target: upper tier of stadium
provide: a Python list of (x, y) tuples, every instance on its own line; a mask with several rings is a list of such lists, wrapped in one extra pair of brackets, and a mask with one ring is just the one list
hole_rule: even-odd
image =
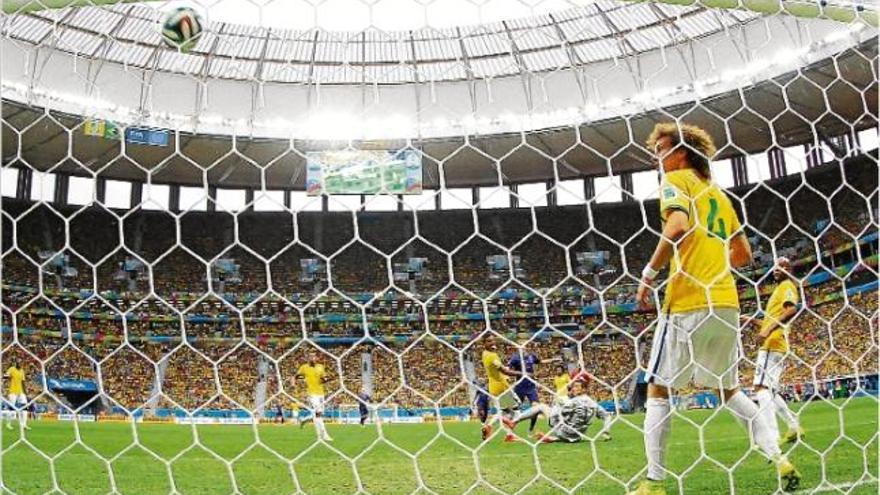
[[(515, 132), (540, 130), (545, 154), (558, 157), (575, 138), (595, 146), (604, 158), (630, 143), (630, 126), (637, 132), (657, 120), (693, 111), (690, 118), (710, 127), (726, 120), (748, 151), (803, 142), (812, 135), (812, 124), (838, 135), (846, 125), (868, 126), (861, 118), (876, 101), (876, 92), (863, 97), (874, 78), (869, 61), (876, 57), (876, 14), (868, 7), (848, 6), (853, 15), (848, 24), (818, 14), (813, 18), (740, 9), (598, 0), (582, 7), (475, 25), (384, 31), (373, 27), (354, 32), (316, 28), (296, 30), (207, 21), (205, 33), (192, 53), (180, 53), (163, 45), (157, 27), (162, 14), (149, 3), (51, 9), (10, 15), (3, 26), (3, 98), (39, 109), (32, 120), (48, 109), (76, 116), (109, 118), (125, 125), (152, 125), (201, 135), (236, 136), (241, 143), (257, 138), (279, 138), (276, 148), (303, 151), (326, 144), (311, 141), (379, 139), (383, 148), (412, 144), (438, 157), (460, 147), (460, 136), (479, 136), (502, 155), (522, 140)], [(821, 88), (829, 88), (834, 109), (822, 104)], [(784, 115), (782, 92), (795, 115)], [(3, 117), (23, 110), (12, 104)], [(756, 132), (771, 122), (774, 132)], [(4, 127), (4, 138), (15, 132)]]

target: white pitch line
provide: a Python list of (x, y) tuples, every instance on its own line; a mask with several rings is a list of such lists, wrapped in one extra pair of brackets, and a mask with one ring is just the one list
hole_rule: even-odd
[(815, 487), (807, 489), (804, 489), (793, 492), (794, 495), (833, 492), (846, 492), (847, 490), (861, 486), (866, 486), (879, 483), (875, 478), (874, 480), (864, 481), (859, 482), (833, 483), (825, 482)]

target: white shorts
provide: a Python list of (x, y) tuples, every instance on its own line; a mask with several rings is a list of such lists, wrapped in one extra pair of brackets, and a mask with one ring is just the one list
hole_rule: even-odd
[(22, 406), (22, 407), (26, 405), (28, 401), (26, 395), (22, 393), (23, 394), (8, 394), (8, 400), (9, 404), (14, 407)]
[(756, 386), (762, 386), (769, 389), (774, 392), (779, 390), (781, 376), (784, 370), (784, 362), (785, 354), (779, 352), (763, 350), (759, 350), (757, 357), (755, 374), (753, 384)]
[(324, 410), (324, 396), (320, 395), (310, 395), (308, 396), (310, 407), (315, 414), (323, 414)]
[(715, 308), (714, 310), (704, 309), (689, 312), (660, 316), (654, 336), (647, 372), (648, 382), (680, 390), (690, 382), (702, 387), (732, 389), (738, 385), (739, 335), (739, 310), (732, 308)]

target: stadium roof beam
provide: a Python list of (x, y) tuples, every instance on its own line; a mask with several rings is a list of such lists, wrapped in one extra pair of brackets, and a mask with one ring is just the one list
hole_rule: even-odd
[(683, 47), (681, 42), (674, 43), (673, 47), (680, 57), (692, 80), (696, 80), (697, 76), (694, 67), (693, 39), (685, 34), (675, 22), (675, 20), (669, 16), (653, 2), (648, 5), (654, 13), (660, 19), (664, 29), (670, 37), (671, 40), (677, 40), (686, 41), (691, 55), (690, 62), (683, 51)]
[(504, 21), (502, 22), (510, 47), (511, 53), (516, 61), (519, 70), (521, 83), (525, 98), (526, 98), (526, 107), (530, 112), (534, 109), (534, 105), (532, 99), (531, 82), (528, 71), (526, 67), (525, 61), (517, 45), (509, 27), (508, 22)]
[[(317, 49), (319, 38), (319, 31), (316, 29), (312, 39), (312, 44), (308, 68), (307, 77), (305, 82), (311, 87), (313, 85), (318, 86), (314, 76), (315, 68), (315, 64), (317, 53)], [(307, 108), (311, 110), (312, 104), (312, 97), (313, 91), (310, 89), (307, 93)]]
[(466, 49), (460, 27), (455, 27), (461, 53), (461, 57), (467, 79), (468, 90), (471, 102), (471, 108), (472, 112), (477, 112), (476, 101), (476, 84), (474, 76), (473, 68), (470, 61), (470, 57)]
[[(409, 40), (411, 56), (410, 64), (411, 64), (413, 71), (413, 88), (416, 107), (416, 115), (420, 119), (422, 115), (421, 94), (420, 96), (421, 86), (421, 80), (418, 65), (418, 58), (416, 54), (416, 49), (414, 36), (412, 30), (409, 33)], [(472, 108), (474, 104), (474, 98), (472, 94), (471, 96)]]
[(794, 0), (747, 0), (743, 1), (735, 0), (623, 0), (634, 3), (645, 2), (657, 2), (679, 6), (691, 6), (697, 4), (708, 8), (730, 10), (743, 10), (766, 14), (782, 13), (797, 17), (814, 18), (823, 18), (849, 24), (859, 18), (872, 26), (878, 26), (877, 10), (850, 1), (830, 2), (823, 0), (804, 1)]
[(552, 25), (561, 42), (567, 57), (569, 61), (570, 67), (581, 96), (581, 102), (586, 104), (587, 98), (583, 80), (584, 76), (582, 66), (585, 64), (578, 54), (573, 48), (571, 43), (565, 33), (559, 25), (555, 16), (551, 13), (549, 16)]
[(596, 4), (596, 10), (600, 13), (600, 17), (605, 25), (611, 32), (620, 50), (623, 55), (623, 59), (627, 66), (634, 83), (634, 86), (640, 90), (644, 90), (644, 80), (641, 76), (641, 69), (637, 60), (636, 71), (633, 71), (631, 60), (632, 56), (638, 52), (629, 40), (627, 40), (623, 32), (610, 18), (604, 9), (600, 6)]
[[(107, 34), (104, 40), (98, 45), (90, 56), (88, 67), (89, 72), (87, 79), (93, 87), (106, 61), (106, 56), (111, 46), (110, 40), (114, 38), (123, 25), (124, 26), (134, 7), (128, 5), (124, 13)], [(99, 61), (93, 75), (91, 69), (92, 65), (96, 58)]]
[(213, 62), (213, 57), (222, 35), (226, 27), (226, 24), (221, 24), (216, 35), (212, 41), (211, 45), (205, 53), (203, 62), (199, 70), (198, 77), (201, 86), (197, 89), (195, 100), (195, 107), (194, 111), (199, 114), (203, 108), (206, 82), (210, 73), (210, 68)]

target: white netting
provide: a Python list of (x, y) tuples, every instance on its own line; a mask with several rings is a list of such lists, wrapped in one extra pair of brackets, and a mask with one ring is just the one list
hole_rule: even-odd
[[(11, 493), (623, 493), (647, 476), (642, 427), (659, 308), (639, 308), (635, 291), (661, 235), (655, 151), (644, 144), (656, 123), (674, 121), (704, 128), (718, 146), (710, 167), (714, 179), (727, 192), (753, 252), (753, 263), (733, 270), (742, 314), (769, 319), (774, 259), (789, 258), (798, 300), (778, 392), (807, 433), (782, 449), (801, 471), (801, 490), (872, 493), (877, 491), (878, 288), (877, 55), (876, 12), (864, 5), (779, 3), (779, 12), (759, 3), (738, 7), (616, 2), (343, 2), (254, 4), (228, 1), (199, 6), (206, 32), (189, 54), (164, 46), (156, 25), (175, 2), (71, 7), (4, 4), (2, 50), (2, 370), (21, 364), (31, 429), (2, 429), (2, 488)], [(689, 384), (674, 393), (666, 490), (690, 493), (765, 493), (785, 487), (713, 393)], [(558, 404), (560, 376), (589, 377), (585, 392), (606, 412), (567, 444), (546, 445), (518, 426), (519, 444), (508, 445), (489, 398), (490, 436), (481, 437), (480, 392), (490, 391), (483, 358), (492, 341), (503, 363), (534, 358), (535, 403)], [(406, 194), (308, 194), (314, 152), (343, 151), (374, 157), (387, 150), (422, 163)], [(311, 360), (327, 370), (324, 418), (333, 441), (318, 438), (315, 406), (297, 372)], [(751, 396), (760, 343), (757, 329), (743, 325), (738, 382)], [(5, 418), (12, 418), (11, 377), (4, 379)], [(699, 219), (689, 229), (719, 233), (716, 223)], [(562, 430), (541, 420), (537, 429), (564, 438)], [(668, 285), (660, 270), (658, 297)]]

